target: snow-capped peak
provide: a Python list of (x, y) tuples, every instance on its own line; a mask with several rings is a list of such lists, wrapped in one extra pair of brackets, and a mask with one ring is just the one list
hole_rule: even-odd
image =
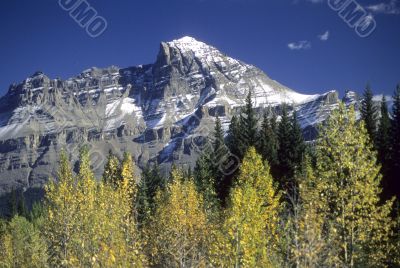
[(209, 46), (208, 45), (195, 39), (195, 38), (189, 36), (185, 36), (179, 39), (174, 40), (170, 42), (168, 42), (168, 44), (180, 46), (185, 47), (205, 46)]
[(183, 53), (188, 52), (192, 52), (194, 53), (196, 57), (203, 57), (213, 53), (218, 52), (219, 51), (215, 48), (197, 40), (193, 37), (185, 36), (185, 37), (175, 40), (172, 41), (167, 43), (169, 46), (177, 48)]
[(180, 42), (189, 43), (193, 43), (200, 42), (198, 41), (194, 38), (190, 36), (185, 36), (179, 39), (171, 41), (174, 42)]

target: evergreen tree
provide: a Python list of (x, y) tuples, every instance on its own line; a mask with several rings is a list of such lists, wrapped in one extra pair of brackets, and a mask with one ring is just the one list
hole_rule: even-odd
[(368, 84), (364, 92), (362, 101), (361, 102), (361, 118), (364, 120), (366, 129), (368, 133), (371, 142), (374, 144), (376, 140), (376, 135), (377, 111), (375, 105), (374, 107), (373, 98), (373, 93), (371, 89), (369, 84)]
[(380, 183), (381, 177), (379, 173), (380, 168), (376, 163), (376, 155), (372, 148), (368, 135), (363, 122), (357, 122), (353, 106), (349, 111), (341, 102), (338, 110), (333, 112), (321, 132), (316, 146), (317, 156), (317, 177), (322, 187), (319, 193), (320, 199), (313, 204), (326, 203), (325, 209), (322, 213), (327, 220), (326, 225), (329, 243), (335, 249), (326, 258), (329, 266), (336, 265), (343, 267), (380, 267), (385, 265), (386, 255), (390, 251), (389, 239), (393, 224), (390, 215), (393, 201), (388, 201), (381, 206), (379, 196), (381, 192)]
[(296, 183), (294, 179), (294, 175), (301, 167), (306, 148), (303, 137), (301, 128), (297, 120), (297, 115), (294, 110), (292, 117), (289, 118), (286, 105), (283, 105), (281, 120), (279, 124), (278, 137), (279, 142), (278, 155), (279, 164), (278, 165), (277, 177), (279, 178), (282, 189), (291, 189)]
[(400, 200), (400, 181), (398, 173), (400, 169), (400, 83), (397, 87), (393, 97), (393, 105), (391, 131), (391, 143), (392, 145), (390, 167), (390, 174), (389, 189), (391, 189), (393, 194), (397, 196)]
[(236, 116), (234, 115), (231, 120), (228, 132), (227, 144), (229, 149), (231, 153), (241, 159), (242, 159), (245, 150), (245, 146), (243, 142), (242, 133), (240, 122)]
[(259, 137), (258, 150), (263, 157), (263, 159), (267, 160), (271, 166), (271, 170), (273, 174), (276, 166), (278, 163), (278, 148), (279, 148), (277, 132), (277, 126), (276, 117), (274, 113), (270, 119), (267, 114), (268, 113), (264, 113), (261, 128), (259, 133)]
[(225, 177), (224, 170), (226, 164), (228, 160), (229, 155), (229, 151), (224, 141), (224, 131), (223, 131), (220, 119), (217, 117), (215, 126), (214, 130), (213, 149), (211, 160), (212, 168), (211, 172), (214, 179), (214, 190), (217, 194), (221, 201), (224, 200), (227, 195), (230, 184), (229, 178)]
[(218, 198), (216, 190), (216, 179), (214, 171), (214, 164), (211, 149), (207, 148), (202, 153), (198, 159), (197, 158), (196, 165), (194, 171), (194, 179), (197, 190), (200, 193), (202, 193), (206, 210), (210, 211), (214, 211), (217, 207), (218, 202)]
[(25, 197), (23, 192), (22, 189), (18, 190), (16, 190), (13, 188), (10, 195), (11, 196), (10, 199), (11, 213), (11, 217), (13, 217), (16, 215), (22, 216), (23, 217), (27, 217), (28, 214), (28, 210), (26, 206)]
[(286, 105), (283, 105), (281, 120), (279, 124), (278, 135), (279, 148), (278, 149), (278, 165), (277, 176), (280, 180), (281, 187), (284, 189), (288, 189), (292, 188), (295, 183), (294, 178), (295, 173), (301, 168), (302, 159), (304, 155), (306, 149), (303, 137), (301, 128), (297, 120), (297, 115), (294, 110), (292, 117), (289, 118)]
[(121, 179), (120, 168), (120, 162), (118, 158), (113, 154), (111, 150), (110, 149), (106, 164), (105, 165), (103, 175), (102, 177), (104, 182), (112, 184), (116, 187), (117, 185)]
[(294, 110), (291, 120), (291, 132), (290, 139), (292, 146), (290, 157), (292, 162), (292, 169), (290, 173), (290, 175), (294, 175), (296, 171), (298, 171), (301, 167), (302, 162), (303, 164), (303, 159), (305, 152), (306, 148), (303, 136), (301, 127), (298, 122), (297, 118), (297, 114)]
[(138, 220), (139, 224), (145, 223), (149, 218), (155, 208), (155, 198), (157, 191), (165, 188), (165, 179), (161, 176), (159, 168), (157, 164), (148, 164), (143, 170), (141, 175), (141, 179), (138, 187), (137, 200)]
[(251, 97), (251, 92), (250, 90), (246, 98), (246, 104), (240, 115), (240, 130), (242, 134), (241, 136), (244, 147), (242, 149), (242, 155), (246, 152), (250, 146), (256, 146), (257, 142), (257, 120), (255, 112), (253, 108), (253, 105)]
[(283, 104), (282, 110), (281, 119), (279, 123), (278, 130), (278, 140), (279, 144), (278, 153), (278, 162), (279, 160), (278, 169), (278, 177), (280, 180), (280, 186), (286, 189), (288, 181), (287, 177), (291, 177), (293, 168), (291, 160), (291, 152), (293, 144), (291, 142), (291, 123), (288, 115), (287, 106)]
[(377, 137), (376, 142), (378, 154), (378, 159), (382, 166), (382, 172), (383, 176), (382, 183), (384, 192), (386, 197), (390, 197), (388, 180), (390, 164), (390, 152), (391, 148), (390, 131), (391, 123), (390, 119), (386, 99), (383, 95), (381, 103), (381, 112), (380, 110), (381, 116), (379, 122)]
[(280, 196), (277, 192), (274, 186), (273, 180), (269, 172), (269, 168), (268, 164), (264, 164), (261, 156), (257, 154), (254, 147), (250, 147), (249, 151), (244, 158), (236, 186), (232, 189), (229, 200), (229, 204), (223, 229), (222, 241), (218, 243), (220, 252), (215, 261), (215, 265), (219, 267), (271, 267), (274, 262), (274, 254), (277, 249), (277, 228), (279, 208), (279, 200)]
[(214, 130), (213, 149), (215, 158), (219, 160), (223, 160), (225, 159), (228, 152), (228, 151), (225, 144), (224, 137), (224, 131), (223, 131), (221, 122), (219, 118), (220, 117), (216, 117), (215, 127)]

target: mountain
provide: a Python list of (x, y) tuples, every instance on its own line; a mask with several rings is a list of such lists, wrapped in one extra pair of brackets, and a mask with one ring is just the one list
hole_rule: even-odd
[[(192, 166), (206, 142), (207, 135), (212, 132), (216, 115), (221, 119), (226, 130), (231, 116), (238, 113), (248, 92), (252, 91), (253, 101), (259, 115), (265, 109), (274, 109), (278, 112), (283, 103), (289, 104), (291, 108), (296, 110), (306, 138), (312, 140), (315, 136), (315, 125), (323, 121), (338, 104), (338, 93), (334, 91), (315, 95), (306, 95), (298, 93), (273, 80), (258, 68), (227, 56), (215, 48), (190, 37), (185, 37), (171, 42), (162, 42), (155, 63), (126, 68), (111, 67), (103, 69), (91, 68), (68, 80), (52, 79), (41, 72), (37, 72), (22, 82), (11, 86), (8, 91), (0, 100), (0, 196), (4, 196), (13, 189), (22, 189), (27, 192), (38, 190), (55, 174), (59, 152), (64, 148), (68, 153), (72, 161), (77, 161), (79, 147), (83, 144), (89, 144), (96, 176), (101, 176), (103, 164), (110, 149), (121, 156), (124, 151), (131, 152), (139, 166), (143, 167), (149, 161), (158, 162), (166, 173), (172, 164), (183, 166)], [(344, 100), (349, 103), (358, 101), (355, 95), (349, 91)]]

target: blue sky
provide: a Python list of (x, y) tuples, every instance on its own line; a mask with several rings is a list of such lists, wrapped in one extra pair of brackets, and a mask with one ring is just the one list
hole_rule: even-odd
[(396, 84), (400, 82), (400, 0), (357, 1), (369, 13), (376, 22), (376, 29), (368, 38), (361, 38), (324, 0), (119, 0), (86, 0), (107, 22), (108, 26), (105, 32), (97, 38), (91, 38), (59, 5), (57, 0), (2, 0), (0, 4), (0, 94), (4, 94), (11, 83), (21, 81), (39, 69), (52, 78), (60, 77), (65, 78), (78, 74), (83, 70), (93, 66), (102, 67), (113, 65), (124, 67), (155, 62), (160, 42), (173, 40), (188, 35), (212, 45), (229, 55), (261, 68), (272, 78), (302, 93), (318, 93), (337, 88), (343, 95), (344, 90), (349, 89), (361, 92), (369, 81), (375, 93), (392, 94)]

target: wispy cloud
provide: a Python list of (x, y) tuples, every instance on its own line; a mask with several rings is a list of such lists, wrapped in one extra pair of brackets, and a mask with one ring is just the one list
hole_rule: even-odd
[(306, 40), (301, 40), (303, 41), (294, 42), (290, 43), (287, 45), (290, 50), (304, 50), (309, 49), (311, 48), (311, 44), (310, 42)]
[(328, 29), (326, 32), (320, 35), (318, 35), (318, 38), (322, 41), (327, 41), (329, 39), (330, 35), (330, 33)]
[(391, 0), (388, 2), (383, 2), (373, 5), (366, 6), (367, 9), (375, 13), (386, 14), (392, 14), (396, 15), (400, 14), (399, 0)]

